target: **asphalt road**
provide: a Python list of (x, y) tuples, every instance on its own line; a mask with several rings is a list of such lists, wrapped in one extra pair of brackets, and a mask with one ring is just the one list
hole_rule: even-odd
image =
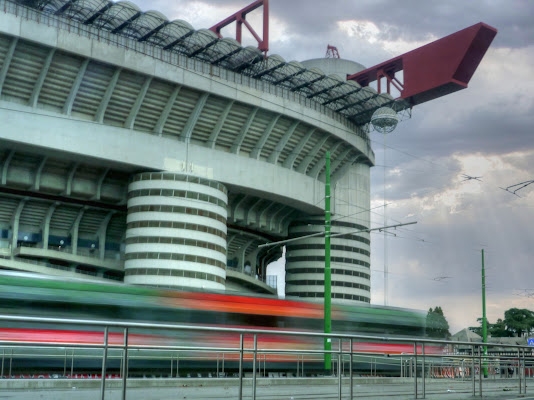
[[(177, 383), (173, 386), (159, 386), (151, 380), (150, 387), (128, 387), (126, 399), (131, 400), (175, 400), (180, 399), (213, 400), (237, 399), (239, 389), (234, 381), (221, 379), (216, 382), (211, 379), (209, 383), (198, 380), (194, 383)], [(331, 385), (314, 385), (312, 378), (306, 382), (292, 383), (290, 378), (284, 383), (269, 384), (269, 380), (258, 380), (256, 400), (290, 400), (339, 399), (337, 382), (334, 378)], [(0, 399), (27, 400), (68, 400), (75, 399), (86, 400), (100, 399), (100, 390), (96, 382), (92, 388), (79, 388), (74, 380), (71, 387), (59, 389), (10, 389), (0, 385)], [(396, 383), (381, 383), (355, 384), (353, 388), (354, 399), (375, 400), (381, 399), (410, 400), (414, 399), (414, 382)], [(472, 382), (435, 380), (426, 383), (426, 399), (439, 400), (473, 399), (472, 392)], [(516, 400), (534, 400), (534, 387), (531, 394), (519, 395), (519, 382), (511, 380), (483, 381), (483, 399)], [(122, 389), (106, 389), (105, 400), (122, 400)], [(349, 400), (349, 390), (348, 381), (343, 381), (341, 399)], [(252, 399), (252, 388), (249, 384), (243, 387), (243, 399)], [(422, 398), (422, 388), (419, 382), (419, 398)], [(479, 394), (477, 381), (477, 399)], [(527, 383), (534, 383), (534, 379)]]

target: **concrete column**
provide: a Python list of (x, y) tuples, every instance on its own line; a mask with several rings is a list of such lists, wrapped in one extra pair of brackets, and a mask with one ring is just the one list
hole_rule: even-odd
[(227, 255), (227, 190), (223, 185), (215, 181), (191, 175), (161, 172), (136, 174), (129, 185), (129, 191), (125, 257), (125, 282), (135, 284), (158, 285), (225, 290)]

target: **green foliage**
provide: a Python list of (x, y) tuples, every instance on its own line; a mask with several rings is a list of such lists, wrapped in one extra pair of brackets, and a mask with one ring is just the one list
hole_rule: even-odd
[[(469, 330), (474, 333), (482, 337), (483, 336), (482, 319), (483, 318), (477, 318), (477, 322), (479, 323), (479, 326), (473, 327), (468, 327)], [(489, 322), (487, 323), (488, 327), (488, 331), (489, 333), (489, 328), (491, 324)]]
[(440, 306), (434, 307), (434, 311), (431, 307), (427, 313), (426, 322), (426, 332), (428, 336), (436, 338), (450, 339), (449, 325)]
[[(527, 309), (512, 308), (504, 312), (504, 320), (499, 318), (495, 324), (487, 323), (488, 333), (493, 337), (510, 337), (528, 335), (534, 332), (534, 312)], [(482, 317), (476, 320), (480, 323), (480, 327), (469, 327), (469, 330), (481, 336), (482, 336)]]
[(514, 334), (510, 336), (515, 336), (520, 337), (524, 334), (529, 334), (534, 331), (534, 312), (527, 309), (510, 308), (512, 309), (505, 311), (504, 317), (505, 317), (503, 322), (508, 332)]
[(506, 326), (505, 322), (501, 319), (499, 318), (495, 324), (491, 324), (491, 327), (489, 328), (489, 332), (491, 336), (496, 337), (509, 337), (513, 336), (513, 332), (509, 331)]

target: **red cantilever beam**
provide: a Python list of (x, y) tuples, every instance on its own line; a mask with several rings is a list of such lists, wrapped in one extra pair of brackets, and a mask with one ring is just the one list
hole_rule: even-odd
[[(263, 52), (267, 53), (269, 46), (269, 0), (257, 0), (224, 20), (211, 27), (210, 30), (217, 34), (221, 38), (221, 29), (234, 22), (236, 22), (236, 39), (240, 44), (242, 41), (242, 25), (244, 24), (257, 41), (258, 43), (258, 49)], [(246, 20), (246, 15), (255, 10), (263, 5), (263, 38), (260, 38), (258, 34), (254, 30), (250, 24)]]
[[(386, 77), (389, 94), (390, 83), (397, 87), (401, 93), (400, 98), (405, 99), (412, 105), (417, 105), (466, 88), (475, 71), (497, 33), (496, 29), (486, 24), (481, 22), (409, 52), (355, 74), (347, 76), (347, 80), (353, 80), (366, 87), (371, 82), (378, 80), (378, 91), (380, 92), (380, 78)], [(403, 70), (404, 84), (395, 79), (395, 73)]]

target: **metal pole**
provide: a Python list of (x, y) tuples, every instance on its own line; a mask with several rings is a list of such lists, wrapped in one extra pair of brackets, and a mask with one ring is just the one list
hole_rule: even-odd
[(66, 374), (67, 362), (67, 349), (65, 349), (64, 360), (64, 369), (63, 376), (67, 375)]
[(240, 336), (240, 349), (239, 370), (239, 391), (238, 400), (242, 400), (243, 380), (243, 358), (244, 340), (243, 333), (241, 333)]
[(518, 370), (519, 388), (519, 394), (522, 394), (522, 381), (521, 372), (522, 374), (521, 367), (521, 358), (520, 349), (517, 350), (518, 356)]
[[(331, 333), (331, 280), (330, 257), (330, 237), (331, 225), (330, 206), (330, 152), (326, 151), (325, 182), (325, 258), (324, 281), (324, 333), (326, 334)], [(324, 348), (325, 352), (324, 357), (324, 367), (327, 374), (329, 374), (331, 367), (331, 339), (325, 336), (324, 341)]]
[[(483, 344), (484, 342), (483, 350), (485, 358), (487, 355), (487, 346), (485, 345), (487, 342), (487, 328), (486, 307), (485, 290), (486, 286), (485, 281), (484, 253), (484, 249), (481, 250), (482, 264), (482, 303), (483, 313), (482, 322)], [(486, 365), (486, 357), (484, 360), (484, 378), (487, 378), (488, 372)]]
[[(388, 231), (384, 230), (383, 232), (384, 248), (383, 246), (384, 256), (384, 269), (383, 273), (384, 277), (384, 306), (388, 306), (388, 256), (387, 237)], [(383, 207), (384, 213), (383, 215), (384, 225), (386, 225), (387, 217), (386, 191), (386, 161), (386, 135), (387, 134), (383, 133), (383, 148), (384, 172), (383, 176), (384, 184), (384, 192)]]
[(413, 367), (414, 373), (414, 391), (415, 399), (418, 399), (418, 391), (417, 372), (417, 342), (414, 342), (414, 369)]
[(224, 376), (225, 370), (225, 355), (223, 352), (222, 357), (222, 372)]
[(425, 374), (426, 370), (425, 359), (425, 346), (424, 342), (421, 346), (421, 348), (423, 352), (423, 399), (424, 399), (426, 395), (426, 391)]
[(472, 345), (471, 348), (471, 369), (472, 381), (473, 393), (473, 397), (476, 396), (476, 392), (475, 373), (475, 362), (474, 345)]
[(256, 400), (256, 368), (257, 348), (257, 334), (254, 334), (254, 340), (253, 359), (253, 387), (252, 400)]
[(5, 353), (5, 349), (2, 349), (2, 355), (1, 370), (0, 377), (3, 378), (4, 374), (4, 365)]
[(217, 377), (219, 377), (219, 353), (217, 353), (217, 360), (216, 369)]
[(73, 375), (74, 363), (74, 349), (72, 350), (71, 359), (71, 379)]
[[(122, 400), (126, 400), (127, 381), (128, 371), (128, 348), (127, 350), (128, 342), (128, 328), (124, 328), (124, 347), (122, 365), (123, 365), (122, 386)], [(171, 365), (171, 379), (172, 377), (172, 363)], [(172, 357), (171, 359), (171, 364), (172, 362)]]
[(176, 377), (179, 378), (179, 353), (177, 353), (176, 358)]
[(481, 346), (478, 346), (478, 388), (480, 392), (480, 397), (482, 397), (482, 351)]
[(526, 396), (527, 390), (527, 380), (526, 367), (525, 350), (526, 349), (523, 349), (522, 354), (523, 365), (524, 377), (524, 390), (523, 392)]
[(349, 400), (353, 400), (353, 340), (351, 337), (350, 342), (350, 364), (349, 368), (350, 380), (350, 396)]
[(104, 332), (104, 345), (102, 361), (102, 366), (101, 387), (101, 400), (104, 400), (105, 396), (105, 383), (106, 365), (108, 346), (108, 332), (109, 328), (110, 327), (106, 326)]
[(341, 364), (342, 358), (342, 342), (339, 338), (338, 347), (339, 345), (338, 354), (338, 400), (341, 400), (342, 396), (342, 362)]

